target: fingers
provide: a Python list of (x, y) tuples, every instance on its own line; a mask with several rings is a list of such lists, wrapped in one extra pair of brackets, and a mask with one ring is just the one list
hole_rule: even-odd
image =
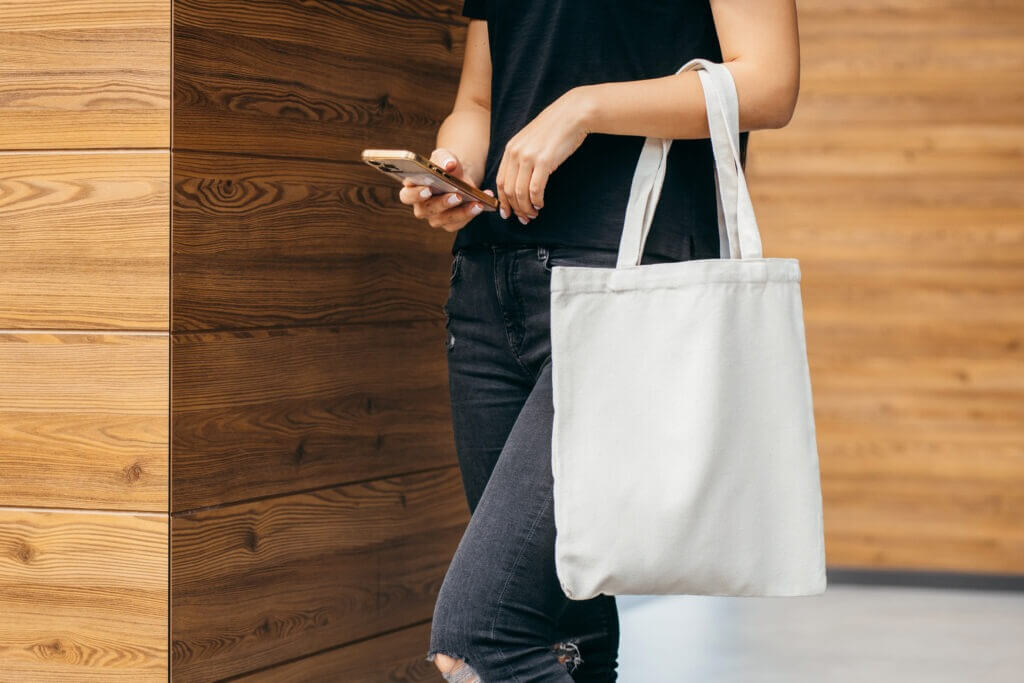
[(428, 223), (433, 227), (440, 228), (450, 232), (453, 232), (461, 228), (483, 210), (483, 205), (478, 202), (467, 202), (455, 208), (447, 210), (439, 214), (435, 215), (432, 219), (428, 219)]
[(537, 213), (531, 206), (529, 197), (530, 193), (529, 189), (534, 170), (533, 164), (528, 161), (521, 161), (518, 165), (516, 177), (513, 186), (510, 202), (521, 223), (527, 224), (529, 220), (536, 217)]
[(529, 196), (528, 201), (535, 214), (544, 206), (544, 194), (550, 173), (544, 166), (538, 164), (534, 167), (534, 171), (529, 184)]
[(464, 227), (469, 221), (483, 210), (483, 205), (478, 202), (472, 201), (470, 202), (457, 202), (453, 204), (444, 203), (441, 209), (424, 216), (430, 226), (452, 232)]
[(511, 204), (509, 202), (509, 194), (507, 180), (513, 162), (507, 153), (501, 157), (495, 179), (495, 184), (498, 192), (499, 210), (499, 215), (504, 219), (508, 219), (512, 214)]
[[(427, 219), (429, 224), (433, 227), (443, 229), (450, 232), (456, 231), (462, 228), (474, 217), (480, 214), (483, 210), (483, 206), (480, 202), (470, 201), (434, 214)], [(485, 192), (494, 197), (494, 192), (488, 188)]]
[(426, 201), (432, 198), (432, 192), (430, 188), (426, 186), (411, 184), (407, 184), (403, 180), (403, 186), (399, 191), (399, 198), (402, 203), (407, 204), (414, 204)]
[[(430, 187), (415, 184), (412, 180), (407, 178), (402, 180), (402, 187), (399, 192), (399, 198), (402, 203), (412, 206), (415, 217), (426, 220), (430, 226), (452, 232), (462, 228), (474, 217), (480, 214), (484, 208), (482, 203), (475, 201), (465, 201), (456, 193), (446, 193), (433, 195)], [(462, 168), (456, 155), (446, 148), (437, 148), (431, 153), (430, 160), (455, 177), (462, 177)], [(488, 189), (484, 191), (493, 197), (495, 192)], [(471, 185), (476, 185), (470, 180)]]
[(518, 220), (525, 225), (538, 216), (538, 212), (544, 205), (544, 191), (550, 174), (542, 158), (536, 161), (534, 155), (520, 153), (510, 144), (500, 163), (496, 179), (501, 217), (509, 219), (514, 213)]
[(414, 203), (413, 208), (414, 215), (418, 218), (430, 218), (436, 216), (441, 213), (462, 204), (462, 199), (457, 193), (443, 193), (421, 201)]
[(428, 198), (424, 198), (416, 191), (419, 186), (402, 188), (399, 193), (403, 203), (412, 204), (414, 217), (427, 220), (432, 227), (444, 227), (454, 224), (462, 225), (483, 210), (483, 205), (479, 202), (471, 201), (466, 203), (457, 193), (445, 193)]
[(510, 218), (514, 214), (521, 223), (526, 224), (539, 215), (539, 211), (544, 205), (544, 192), (549, 175), (539, 168), (525, 164), (517, 165), (515, 180), (511, 182), (499, 183), (499, 202), (503, 218)]
[(459, 169), (459, 162), (455, 154), (446, 148), (437, 148), (431, 153), (430, 160), (442, 168), (449, 173), (453, 173)]

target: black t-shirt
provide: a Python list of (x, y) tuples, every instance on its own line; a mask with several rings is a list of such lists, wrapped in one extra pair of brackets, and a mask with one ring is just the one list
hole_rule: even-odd
[[(567, 90), (579, 85), (670, 76), (695, 56), (721, 62), (721, 53), (708, 0), (465, 0), (462, 15), (488, 21), (492, 74), (490, 141), (481, 188), (495, 190), (496, 173), (507, 141)], [(536, 244), (618, 248), (633, 175), (645, 137), (592, 133), (549, 177), (539, 215), (524, 226), (514, 214), (503, 220), (498, 212), (482, 212), (457, 233), (452, 250), (473, 244)], [(676, 139), (671, 145), (664, 182), (644, 251), (677, 260), (719, 257), (719, 246), (712, 149), (708, 138), (692, 140)], [(741, 150), (745, 157), (747, 136), (741, 133)]]

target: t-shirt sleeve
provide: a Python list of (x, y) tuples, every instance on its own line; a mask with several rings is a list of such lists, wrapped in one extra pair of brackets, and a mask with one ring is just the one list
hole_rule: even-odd
[(467, 17), (479, 19), (486, 19), (486, 0), (464, 0), (462, 15)]

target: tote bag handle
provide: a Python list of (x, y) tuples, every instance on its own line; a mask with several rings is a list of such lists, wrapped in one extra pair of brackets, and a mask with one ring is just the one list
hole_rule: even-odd
[[(676, 73), (697, 69), (704, 96), (715, 165), (716, 195), (721, 258), (754, 259), (762, 257), (762, 245), (739, 154), (739, 133), (738, 100), (734, 80), (725, 65), (698, 58), (685, 63)], [(645, 140), (632, 181), (616, 268), (639, 266), (662, 187), (672, 139), (650, 138)]]

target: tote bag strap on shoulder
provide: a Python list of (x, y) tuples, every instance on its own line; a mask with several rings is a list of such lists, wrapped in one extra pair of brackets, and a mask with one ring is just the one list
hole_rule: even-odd
[[(716, 194), (721, 258), (742, 259), (762, 258), (762, 245), (739, 154), (738, 98), (732, 75), (724, 65), (699, 58), (685, 63), (676, 73), (697, 69), (703, 91), (715, 164)], [(639, 265), (661, 191), (672, 139), (652, 138), (648, 137), (643, 146), (631, 185), (616, 267), (623, 268)]]

